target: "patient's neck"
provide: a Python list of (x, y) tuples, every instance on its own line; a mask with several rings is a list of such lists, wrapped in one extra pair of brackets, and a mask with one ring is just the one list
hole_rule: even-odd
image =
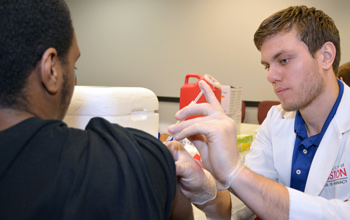
[(24, 111), (16, 110), (8, 108), (0, 108), (0, 132), (5, 130), (17, 124), (26, 119), (34, 116), (34, 115)]

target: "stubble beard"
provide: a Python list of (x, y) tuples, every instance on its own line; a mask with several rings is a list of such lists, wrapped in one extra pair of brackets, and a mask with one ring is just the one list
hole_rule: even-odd
[(60, 105), (60, 109), (58, 117), (59, 120), (63, 120), (68, 109), (69, 103), (70, 105), (71, 96), (69, 96), (69, 80), (68, 73), (67, 69), (64, 69), (63, 79), (62, 86), (61, 96)]
[(303, 83), (298, 92), (291, 102), (283, 102), (281, 101), (283, 109), (286, 111), (295, 111), (303, 109), (307, 107), (312, 104), (313, 100), (314, 102), (324, 90), (325, 88), (325, 83), (323, 79), (320, 75), (320, 73), (314, 73), (304, 82)]

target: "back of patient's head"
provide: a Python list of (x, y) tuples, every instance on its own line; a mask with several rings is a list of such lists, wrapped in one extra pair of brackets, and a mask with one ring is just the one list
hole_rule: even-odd
[(336, 49), (336, 56), (333, 65), (333, 69), (334, 73), (337, 73), (340, 60), (340, 41), (339, 32), (333, 20), (321, 10), (317, 10), (313, 7), (309, 8), (305, 6), (292, 6), (275, 13), (263, 21), (257, 30), (254, 36), (254, 43), (259, 51), (265, 40), (281, 32), (288, 32), (294, 28), (297, 30), (300, 40), (304, 42), (308, 47), (309, 51), (312, 56), (327, 42), (332, 42)]
[(345, 63), (339, 67), (337, 76), (340, 80), (341, 77), (343, 81), (349, 86), (350, 86), (350, 62), (346, 62), (348, 63)]
[(0, 107), (7, 108), (25, 109), (27, 101), (25, 97), (25, 88), (28, 77), (40, 60), (43, 54), (48, 48), (52, 47), (56, 49), (60, 60), (64, 65), (65, 59), (73, 39), (73, 28), (69, 10), (66, 4), (63, 0), (1, 0), (0, 13)]

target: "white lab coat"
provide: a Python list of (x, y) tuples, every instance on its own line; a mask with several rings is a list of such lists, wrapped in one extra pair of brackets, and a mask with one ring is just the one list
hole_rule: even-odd
[(350, 219), (350, 186), (350, 88), (344, 84), (344, 91), (343, 96), (337, 111), (326, 132), (325, 133), (312, 162), (305, 188), (305, 193), (289, 188), (290, 184), (292, 159), (295, 140), (296, 136), (294, 130), (295, 112), (285, 112), (280, 105), (272, 108), (269, 112), (265, 120), (258, 130), (256, 139), (252, 144), (250, 152), (245, 158), (246, 165), (253, 171), (280, 183), (286, 186), (289, 192), (290, 202), (290, 208), (289, 219)]

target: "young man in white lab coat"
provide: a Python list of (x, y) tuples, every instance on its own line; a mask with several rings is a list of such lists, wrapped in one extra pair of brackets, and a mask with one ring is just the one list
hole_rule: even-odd
[(335, 77), (340, 59), (340, 41), (338, 31), (332, 19), (322, 11), (304, 6), (297, 6), (285, 9), (272, 15), (261, 24), (254, 36), (255, 45), (261, 53), (261, 62), (267, 71), (267, 77), (282, 104), (272, 108), (258, 131), (250, 152), (242, 163), (238, 152), (235, 125), (234, 121), (226, 116), (208, 86), (201, 81), (200, 85), (204, 91), (209, 104), (192, 105), (181, 110), (175, 115), (178, 120), (183, 120), (191, 115), (201, 114), (206, 116), (185, 121), (169, 127), (169, 132), (173, 133), (177, 140), (188, 137), (199, 149), (205, 167), (216, 180), (216, 185), (219, 190), (217, 196), (205, 197), (210, 190), (215, 190), (210, 185), (207, 177), (194, 161), (187, 157), (181, 146), (174, 142), (172, 148), (177, 162), (177, 173), (181, 177), (182, 189), (189, 199), (204, 198), (198, 206), (212, 219), (225, 219), (245, 217), (244, 213), (233, 209), (234, 196), (228, 196), (227, 189), (234, 194), (261, 219), (350, 219), (350, 180), (348, 174), (350, 170), (350, 101), (350, 88)]

